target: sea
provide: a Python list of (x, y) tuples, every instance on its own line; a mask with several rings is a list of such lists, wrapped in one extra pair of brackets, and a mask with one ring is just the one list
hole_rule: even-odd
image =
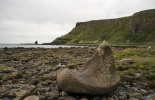
[(0, 44), (0, 48), (20, 48), (18, 47), (27, 48), (61, 48), (59, 47), (65, 48), (78, 47), (88, 47), (86, 46), (80, 46), (66, 45), (30, 45), (16, 44)]

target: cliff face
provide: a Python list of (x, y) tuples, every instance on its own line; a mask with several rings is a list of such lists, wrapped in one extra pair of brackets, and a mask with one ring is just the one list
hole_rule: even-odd
[(149, 10), (143, 11), (136, 13), (132, 16), (114, 19), (101, 20), (97, 20), (85, 22), (79, 22), (77, 23), (75, 28), (74, 28), (67, 34), (54, 40), (52, 43), (55, 44), (68, 44), (91, 43), (99, 43), (100, 41), (107, 40), (108, 42), (117, 44), (118, 43), (155, 43), (155, 9), (151, 9), (153, 10)]

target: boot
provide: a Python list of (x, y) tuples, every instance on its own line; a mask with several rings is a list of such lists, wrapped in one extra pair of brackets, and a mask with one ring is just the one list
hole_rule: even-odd
[(115, 66), (114, 59), (111, 47), (109, 46), (107, 42), (104, 41), (97, 49), (96, 52), (92, 58), (87, 61), (81, 69), (80, 71), (74, 70), (65, 69), (57, 73), (57, 82), (59, 89), (69, 93), (88, 94), (105, 94), (111, 92), (115, 90), (120, 80), (120, 76), (115, 72)]

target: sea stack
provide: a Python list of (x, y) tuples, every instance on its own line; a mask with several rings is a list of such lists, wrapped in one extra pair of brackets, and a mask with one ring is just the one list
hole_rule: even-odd
[(92, 94), (96, 95), (101, 94), (105, 94), (113, 91), (117, 88), (118, 84), (120, 81), (120, 77), (115, 70), (115, 66), (113, 53), (111, 48), (107, 42), (105, 40), (104, 42), (100, 44), (96, 51), (96, 52), (93, 57), (88, 60), (79, 71), (76, 70), (64, 69), (58, 72), (57, 73), (57, 81), (59, 89), (69, 93), (88, 94)]

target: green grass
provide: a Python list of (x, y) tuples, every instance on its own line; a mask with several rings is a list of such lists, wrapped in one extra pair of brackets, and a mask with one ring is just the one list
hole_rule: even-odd
[(114, 56), (116, 60), (116, 64), (116, 68), (122, 70), (120, 69), (124, 70), (122, 69), (127, 69), (127, 66), (123, 65), (125, 66), (123, 66), (117, 63), (117, 61), (118, 61), (124, 58), (129, 58), (133, 59), (134, 65), (133, 63), (133, 68), (137, 70), (140, 69), (144, 70), (149, 69), (150, 69), (151, 72), (151, 68), (155, 68), (155, 61), (154, 63), (155, 59), (155, 50), (138, 49), (126, 49), (124, 50), (114, 50)]
[(3, 74), (0, 74), (0, 79), (1, 81), (4, 76)]
[[(119, 71), (120, 75), (124, 75), (124, 74), (128, 75), (133, 76), (137, 73), (141, 73), (143, 75), (137, 80), (140, 81), (149, 83), (150, 88), (155, 88), (155, 49), (148, 50), (143, 48), (144, 49), (130, 49), (118, 50), (114, 50), (115, 64), (117, 66), (115, 66), (118, 71)], [(131, 64), (121, 65), (119, 62), (119, 61), (124, 58), (128, 58), (133, 59), (133, 63)], [(130, 67), (131, 66), (133, 67)]]
[[(154, 15), (155, 13), (155, 9), (152, 10), (150, 10), (137, 13), (132, 16), (114, 19), (100, 20), (90, 21), (82, 23), (78, 23), (75, 28), (72, 29), (68, 34), (58, 38), (55, 40), (54, 41), (56, 42), (68, 44), (79, 44), (80, 41), (84, 41), (84, 43), (92, 41), (92, 45), (93, 43), (93, 41), (99, 41), (96, 43), (101, 43), (99, 42), (105, 40), (115, 45), (121, 44), (130, 45), (140, 44), (143, 45), (154, 45), (155, 41), (155, 28), (154, 30), (155, 24), (155, 19)], [(65, 39), (70, 39), (68, 40), (63, 40)], [(146, 13), (148, 14), (143, 14)]]
[(155, 80), (155, 73), (150, 73), (152, 74), (147, 75), (147, 79), (151, 80)]

